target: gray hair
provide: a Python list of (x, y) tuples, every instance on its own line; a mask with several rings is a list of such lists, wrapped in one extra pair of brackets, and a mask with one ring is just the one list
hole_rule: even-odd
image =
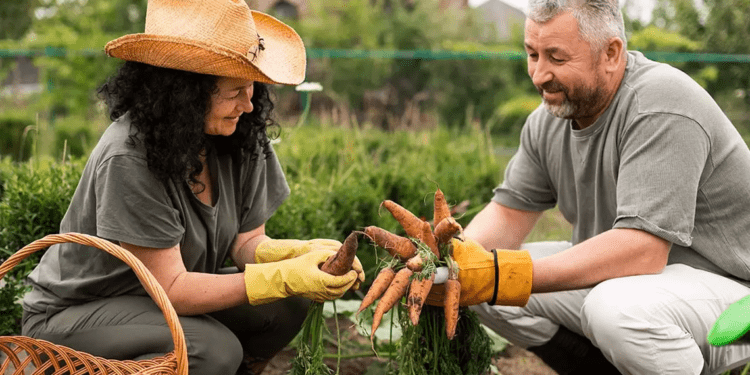
[(594, 52), (599, 52), (607, 45), (607, 41), (613, 37), (619, 37), (623, 42), (624, 49), (628, 48), (625, 34), (623, 17), (617, 0), (529, 0), (528, 18), (537, 23), (545, 23), (561, 13), (569, 11), (578, 22), (579, 31), (583, 40), (588, 42)]

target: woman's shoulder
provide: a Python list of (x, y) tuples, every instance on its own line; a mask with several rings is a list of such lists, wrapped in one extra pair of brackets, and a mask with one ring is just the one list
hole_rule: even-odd
[(114, 157), (122, 156), (145, 160), (146, 156), (145, 149), (137, 134), (134, 131), (126, 114), (110, 124), (100, 138), (96, 146), (92, 152), (91, 157), (99, 159), (101, 161)]

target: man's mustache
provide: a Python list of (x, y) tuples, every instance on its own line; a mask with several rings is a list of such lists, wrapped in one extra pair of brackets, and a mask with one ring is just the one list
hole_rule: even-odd
[(566, 93), (567, 95), (566, 89), (563, 85), (555, 81), (550, 81), (536, 87), (540, 95), (542, 95), (544, 90), (545, 92), (552, 93), (559, 92), (561, 91)]

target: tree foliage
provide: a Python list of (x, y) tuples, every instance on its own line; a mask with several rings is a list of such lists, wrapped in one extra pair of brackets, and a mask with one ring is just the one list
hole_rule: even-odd
[[(376, 58), (328, 58), (312, 61), (307, 79), (321, 81), (328, 95), (344, 102), (363, 116), (365, 120), (385, 128), (393, 128), (393, 118), (405, 118), (416, 108), (420, 110), (436, 110), (447, 123), (464, 124), (469, 108), (474, 116), (482, 122), (493, 116), (499, 103), (519, 91), (531, 90), (522, 61), (480, 60), (430, 60), (419, 58), (398, 58), (388, 55)], [(513, 46), (501, 45), (488, 37), (490, 26), (484, 24), (477, 13), (441, 9), (438, 0), (426, 0), (411, 2), (375, 0), (349, 0), (344, 7), (338, 1), (313, 3), (313, 13), (301, 21), (298, 28), (308, 48), (399, 51), (404, 50), (431, 51), (464, 51), (468, 48), (480, 51), (495, 50), (521, 49), (520, 39)]]

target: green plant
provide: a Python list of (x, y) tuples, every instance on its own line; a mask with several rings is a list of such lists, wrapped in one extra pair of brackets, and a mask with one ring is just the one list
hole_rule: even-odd
[[(61, 163), (47, 158), (43, 160), (33, 159), (25, 163), (13, 163), (6, 157), (0, 164), (0, 178), (4, 190), (0, 202), (0, 261), (4, 261), (8, 257), (24, 246), (49, 234), (58, 232), (60, 222), (66, 211), (84, 165), (84, 159), (74, 159)], [(21, 310), (17, 300), (27, 291), (22, 282), (38, 261), (40, 254), (36, 253), (23, 261), (4, 277), (5, 285), (0, 291), (0, 334), (20, 333), (20, 322)]]
[(0, 157), (5, 156), (11, 156), (14, 160), (29, 159), (32, 149), (29, 135), (29, 131), (35, 126), (36, 122), (33, 114), (27, 111), (14, 109), (15, 110), (5, 110), (0, 113)]

